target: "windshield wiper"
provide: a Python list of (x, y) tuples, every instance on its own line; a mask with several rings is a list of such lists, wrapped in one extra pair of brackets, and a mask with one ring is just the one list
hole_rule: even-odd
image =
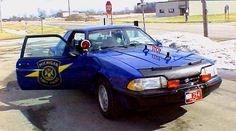
[(138, 42), (140, 41), (132, 40), (134, 41), (130, 41), (129, 44), (125, 45), (128, 46), (136, 46), (134, 47), (141, 45), (143, 45), (143, 43)]
[(109, 47), (101, 47), (101, 49), (105, 49), (116, 48), (128, 48), (125, 46), (111, 46)]
[(133, 43), (128, 45), (131, 46), (135, 46), (144, 45), (141, 43), (135, 44)]
[(141, 43), (132, 43), (124, 46), (129, 47), (130, 46), (134, 47), (142, 45), (145, 45)]

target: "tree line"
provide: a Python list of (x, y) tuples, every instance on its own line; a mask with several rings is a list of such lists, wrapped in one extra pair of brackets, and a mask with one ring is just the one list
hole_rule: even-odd
[[(149, 2), (151, 3), (146, 3), (146, 6), (145, 4), (144, 9), (145, 13), (155, 13), (156, 11), (156, 3), (154, 2)], [(141, 6), (138, 5), (134, 7), (134, 13), (141, 13), (142, 11), (142, 10)]]

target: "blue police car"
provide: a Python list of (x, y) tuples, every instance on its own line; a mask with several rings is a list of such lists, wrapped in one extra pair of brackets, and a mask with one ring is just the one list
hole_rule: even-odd
[(96, 92), (98, 99), (99, 107), (103, 115), (108, 118), (113, 118), (120, 113), (121, 108), (135, 109), (145, 107), (175, 103), (186, 104), (190, 104), (202, 99), (215, 89), (219, 87), (222, 81), (218, 74), (213, 61), (193, 53), (177, 50), (162, 46), (160, 42), (155, 40), (141, 29), (134, 26), (96, 26), (70, 30), (62, 37), (59, 35), (34, 35), (25, 37), (20, 57), (16, 64), (17, 80), (22, 90), (51, 90), (74, 89), (90, 89)]

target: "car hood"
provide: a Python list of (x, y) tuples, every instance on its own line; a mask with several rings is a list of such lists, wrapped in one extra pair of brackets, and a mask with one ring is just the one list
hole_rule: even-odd
[[(161, 51), (160, 52), (149, 50), (148, 52), (144, 53), (144, 46), (143, 48), (139, 47), (140, 48), (135, 47), (137, 48), (123, 49), (115, 49), (103, 51), (98, 54), (102, 54), (102, 57), (108, 57), (110, 58), (106, 60), (110, 60), (115, 59), (120, 61), (136, 69), (156, 68), (161, 67), (177, 67), (189, 65), (193, 65), (194, 63), (198, 63), (206, 59), (193, 53), (185, 52), (179, 50), (175, 50), (170, 48), (165, 47), (161, 47)], [(168, 56), (167, 54), (169, 54), (169, 58)]]

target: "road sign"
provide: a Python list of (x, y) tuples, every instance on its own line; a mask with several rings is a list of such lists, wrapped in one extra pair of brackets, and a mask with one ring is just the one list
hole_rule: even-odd
[(107, 15), (111, 15), (112, 13), (112, 5), (110, 1), (107, 1), (106, 6), (106, 11)]

